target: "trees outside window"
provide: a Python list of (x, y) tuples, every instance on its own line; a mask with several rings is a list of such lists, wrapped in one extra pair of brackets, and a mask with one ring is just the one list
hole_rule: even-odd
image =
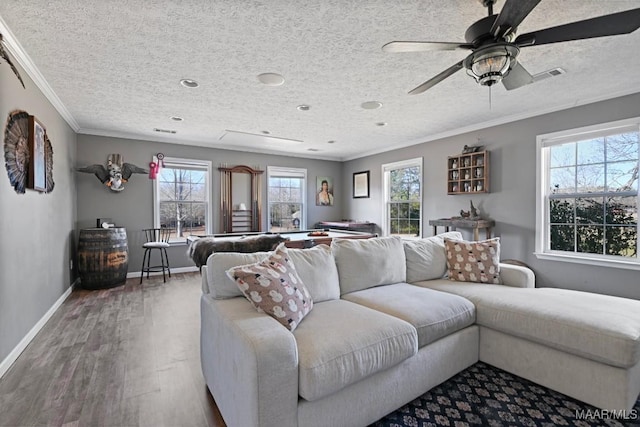
[(274, 232), (283, 232), (304, 229), (306, 228), (306, 207), (305, 202), (306, 176), (306, 169), (272, 167), (268, 167), (268, 205), (269, 231)]
[(421, 233), (422, 209), (422, 157), (406, 161), (383, 165), (385, 210), (386, 216), (384, 221), (385, 227), (385, 235), (398, 235), (404, 237), (419, 237)]
[(638, 262), (638, 178), (640, 133), (638, 124), (621, 123), (617, 126), (602, 125), (603, 129), (593, 128), (589, 131), (578, 130), (575, 136), (560, 135), (554, 138), (539, 141), (541, 168), (540, 186), (543, 191), (543, 209), (540, 215), (544, 222), (538, 225), (538, 252), (565, 254), (577, 257), (600, 257), (604, 259)]
[(209, 182), (211, 162), (206, 162), (165, 158), (164, 166), (157, 178), (155, 185), (155, 207), (156, 227), (168, 228), (172, 230), (170, 241), (185, 241), (189, 235), (202, 235), (211, 233), (211, 214)]

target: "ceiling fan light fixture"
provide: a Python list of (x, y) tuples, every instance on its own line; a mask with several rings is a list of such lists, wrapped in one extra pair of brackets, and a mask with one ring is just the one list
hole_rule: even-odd
[(509, 44), (498, 44), (489, 46), (478, 50), (464, 60), (464, 65), (467, 69), (467, 73), (471, 76), (481, 85), (486, 86), (490, 86), (501, 81), (508, 73), (512, 65), (515, 64), (516, 57), (519, 52), (518, 48)]

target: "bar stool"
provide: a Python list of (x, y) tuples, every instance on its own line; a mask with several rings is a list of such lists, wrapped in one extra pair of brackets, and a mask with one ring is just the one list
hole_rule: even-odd
[[(147, 274), (147, 278), (149, 278), (149, 273), (162, 271), (164, 281), (166, 284), (165, 268), (168, 272), (169, 278), (171, 276), (168, 257), (166, 248), (170, 247), (169, 243), (169, 238), (172, 230), (168, 228), (153, 228), (151, 229), (144, 229), (146, 241), (147, 242), (142, 245), (145, 250), (143, 258), (141, 273), (140, 284), (142, 283), (145, 271)], [(150, 266), (151, 253), (155, 249), (160, 251), (161, 265)]]

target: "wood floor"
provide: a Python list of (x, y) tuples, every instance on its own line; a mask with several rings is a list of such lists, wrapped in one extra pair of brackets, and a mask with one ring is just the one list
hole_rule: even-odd
[(225, 426), (211, 396), (207, 391), (201, 372), (199, 350), (200, 315), (199, 311), (200, 273), (175, 274), (164, 284), (161, 276), (154, 276), (139, 285), (139, 279), (129, 279), (125, 286), (98, 291), (75, 290), (0, 381), (0, 426)]

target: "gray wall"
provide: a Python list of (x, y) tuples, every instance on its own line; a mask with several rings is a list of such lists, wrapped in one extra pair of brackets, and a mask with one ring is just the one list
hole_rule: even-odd
[[(343, 194), (343, 203), (348, 206), (345, 216), (382, 224), (381, 165), (420, 156), (424, 157), (424, 211), (423, 236), (432, 235), (432, 230), (427, 220), (458, 215), (460, 209), (468, 210), (470, 198), (481, 212), (496, 221), (495, 234), (501, 237), (502, 247), (502, 259), (516, 259), (524, 261), (533, 268), (537, 276), (537, 285), (575, 289), (640, 299), (640, 275), (638, 271), (554, 261), (539, 260), (534, 256), (535, 238), (536, 135), (628, 118), (640, 116), (640, 93), (519, 121), (474, 132), (429, 142), (381, 154), (345, 162), (343, 173), (345, 180), (357, 171), (371, 170), (371, 197), (367, 199), (351, 199), (348, 194)], [(448, 156), (459, 154), (465, 144), (476, 145), (479, 138), (490, 152), (491, 172), (490, 179), (491, 193), (471, 196), (446, 194), (446, 160)], [(469, 231), (460, 230), (470, 238)]]
[(3, 126), (3, 145), (4, 141), (4, 127), (9, 113), (15, 110), (24, 110), (37, 117), (45, 126), (53, 147), (53, 174), (56, 188), (48, 195), (29, 190), (24, 194), (17, 194), (11, 185), (5, 168), (0, 173), (0, 235), (2, 239), (0, 254), (0, 362), (5, 359), (23, 338), (64, 293), (73, 281), (68, 262), (72, 256), (76, 189), (72, 167), (75, 163), (76, 135), (20, 67), (20, 73), (25, 82), (25, 91), (7, 64), (0, 60), (0, 119)]
[[(161, 151), (166, 156), (192, 159), (211, 160), (213, 165), (212, 177), (213, 223), (215, 232), (220, 232), (219, 202), (220, 198), (220, 175), (217, 168), (220, 164), (257, 166), (265, 171), (263, 182), (263, 230), (267, 230), (266, 205), (266, 166), (307, 168), (307, 227), (311, 228), (317, 221), (342, 219), (344, 205), (336, 202), (333, 206), (315, 206), (316, 176), (331, 176), (336, 184), (342, 181), (342, 164), (338, 162), (297, 158), (227, 150), (87, 135), (78, 135), (77, 166), (84, 166), (97, 163), (106, 164), (107, 156), (112, 153), (122, 154), (125, 161), (147, 169), (153, 155)], [(116, 224), (127, 228), (129, 248), (129, 272), (140, 272), (143, 252), (141, 247), (144, 239), (140, 230), (153, 226), (153, 189), (152, 182), (146, 175), (134, 175), (121, 193), (116, 193), (109, 190), (92, 174), (77, 173), (77, 190), (78, 204), (77, 229), (95, 227), (95, 219), (101, 217), (112, 218)], [(172, 267), (194, 266), (193, 262), (186, 255), (186, 246), (177, 246), (169, 249), (169, 259)]]

